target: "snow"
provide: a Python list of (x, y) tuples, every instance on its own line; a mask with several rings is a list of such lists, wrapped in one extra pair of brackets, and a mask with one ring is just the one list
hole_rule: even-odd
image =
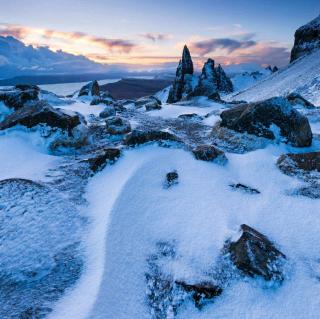
[[(280, 318), (317, 318), (319, 306), (320, 285), (317, 279), (318, 249), (320, 242), (320, 226), (317, 222), (319, 202), (308, 198), (288, 196), (287, 191), (300, 183), (294, 178), (284, 175), (275, 167), (277, 157), (289, 150), (285, 145), (271, 145), (267, 148), (244, 154), (226, 154), (230, 162), (225, 166), (195, 160), (191, 154), (183, 150), (163, 149), (156, 146), (148, 146), (125, 152), (124, 156), (113, 166), (107, 168), (93, 179), (88, 188), (89, 214), (93, 220), (87, 244), (88, 260), (87, 272), (75, 290), (58, 305), (58, 315), (52, 314), (52, 318), (63, 318), (67, 313), (69, 318), (151, 318), (145, 302), (145, 274), (147, 257), (154, 252), (156, 242), (163, 240), (177, 242), (179, 259), (176, 266), (171, 267), (175, 278), (197, 278), (212, 266), (226, 239), (235, 235), (242, 223), (248, 224), (270, 237), (288, 257), (292, 269), (282, 286), (269, 288), (255, 280), (236, 281), (213, 303), (199, 312), (190, 304), (183, 308), (176, 318), (240, 318)], [(228, 185), (236, 181), (260, 189), (261, 195), (252, 195), (232, 190)], [(169, 189), (163, 187), (165, 174), (174, 169), (179, 173), (181, 183)]]
[(22, 178), (36, 180), (43, 178), (46, 172), (50, 167), (54, 167), (59, 162), (59, 158), (46, 154), (47, 151), (41, 141), (39, 136), (36, 134), (29, 133), (18, 130), (9, 133), (0, 135), (0, 160), (1, 166), (0, 175), (0, 179), (17, 178)]
[(318, 50), (313, 53), (305, 57), (301, 58), (290, 64), (286, 67), (267, 77), (251, 87), (239, 93), (229, 95), (227, 100), (232, 100), (232, 99), (249, 101), (247, 102), (262, 100), (276, 96), (285, 96), (293, 92), (298, 93), (315, 105), (320, 105), (320, 97), (319, 93), (320, 82), (320, 78), (319, 74), (320, 70), (320, 50)]

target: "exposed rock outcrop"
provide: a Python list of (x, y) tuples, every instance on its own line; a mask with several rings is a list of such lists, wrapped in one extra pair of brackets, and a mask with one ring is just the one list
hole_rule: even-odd
[(191, 293), (192, 299), (194, 300), (195, 306), (199, 309), (201, 309), (205, 303), (205, 301), (212, 299), (217, 296), (221, 295), (222, 291), (223, 291), (222, 288), (213, 283), (209, 282), (204, 282), (193, 284), (189, 284), (183, 281), (176, 281), (175, 283), (185, 291), (188, 293)]
[(315, 108), (315, 105), (314, 105), (310, 102), (301, 96), (300, 94), (296, 93), (290, 93), (287, 97), (287, 101), (288, 99), (289, 103), (295, 106), (296, 105), (300, 105), (306, 108), (311, 109)]
[(98, 83), (95, 79), (94, 81), (90, 82), (81, 88), (78, 95), (79, 97), (82, 96), (100, 96), (100, 88)]
[(192, 84), (194, 68), (193, 69), (193, 64), (189, 50), (185, 44), (183, 51), (182, 58), (179, 63), (178, 67), (176, 71), (176, 76), (172, 87), (170, 90), (167, 102), (170, 103), (174, 103), (180, 101), (182, 97), (188, 95), (192, 90)]
[(239, 132), (245, 132), (270, 139), (275, 139), (278, 134), (284, 138), (286, 142), (298, 147), (306, 147), (311, 145), (312, 141), (312, 134), (308, 119), (293, 108), (287, 99), (278, 97), (255, 103), (243, 104), (222, 112), (220, 116), (222, 120), (220, 125)]
[(172, 171), (166, 174), (165, 188), (168, 188), (174, 185), (178, 184), (178, 182), (179, 176), (177, 171), (175, 170), (173, 171)]
[(120, 156), (121, 155), (121, 151), (117, 148), (109, 148), (99, 151), (91, 157), (85, 161), (89, 163), (90, 169), (94, 172), (96, 172), (104, 168), (108, 163), (112, 163), (116, 161)]
[(227, 161), (227, 159), (224, 153), (224, 152), (212, 145), (200, 145), (193, 149), (192, 151), (196, 159), (204, 161), (213, 161), (221, 164), (225, 164)]
[(308, 54), (316, 50), (320, 50), (320, 15), (310, 22), (296, 30), (295, 35), (295, 39), (293, 48), (291, 52), (291, 58), (290, 62), (292, 62), (299, 58)]
[(55, 109), (45, 102), (41, 101), (31, 106), (26, 106), (22, 108), (7, 116), (4, 121), (0, 122), (0, 130), (7, 129), (17, 125), (21, 125), (30, 128), (35, 126), (39, 124), (44, 124), (54, 128), (59, 128), (66, 131), (71, 132), (73, 128), (74, 128), (85, 120), (77, 113), (68, 114), (59, 109)]
[(102, 118), (107, 118), (113, 116), (117, 115), (116, 114), (116, 111), (114, 107), (111, 105), (107, 105), (109, 106), (106, 106), (102, 112), (100, 112), (99, 116)]
[(144, 144), (150, 142), (160, 141), (164, 140), (176, 142), (180, 142), (180, 140), (174, 135), (170, 133), (163, 131), (145, 130), (147, 131), (137, 130), (133, 130), (126, 138), (124, 142), (126, 145), (130, 146), (134, 146)]
[(286, 256), (276, 248), (272, 242), (265, 236), (247, 225), (243, 224), (241, 227), (241, 237), (236, 241), (227, 243), (226, 249), (230, 254), (231, 259), (235, 266), (245, 274), (253, 277), (256, 276), (262, 276), (266, 281), (272, 280), (281, 281), (284, 279), (283, 266), (286, 259)]
[(288, 154), (284, 154), (280, 156), (277, 162), (278, 167), (286, 174), (293, 175), (298, 175), (299, 173), (315, 171), (320, 172), (320, 152), (307, 152), (309, 153)]
[(16, 110), (21, 108), (26, 105), (29, 105), (39, 100), (39, 95), (40, 89), (38, 86), (25, 84), (19, 84), (21, 85), (16, 85), (13, 89), (5, 90), (1, 90), (0, 93), (0, 101), (4, 102), (5, 105)]
[(110, 134), (115, 135), (119, 135), (129, 133), (131, 130), (131, 126), (129, 122), (129, 121), (117, 116), (113, 116), (115, 117), (111, 117), (106, 120), (106, 124), (107, 132)]

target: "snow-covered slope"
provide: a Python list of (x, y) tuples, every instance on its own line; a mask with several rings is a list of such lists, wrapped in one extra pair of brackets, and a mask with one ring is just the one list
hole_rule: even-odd
[(237, 100), (254, 101), (266, 99), (275, 96), (285, 96), (292, 92), (296, 92), (300, 94), (305, 98), (316, 105), (320, 105), (320, 50), (319, 50), (309, 55), (301, 58), (288, 65), (286, 68), (282, 69), (262, 80), (253, 86), (239, 93), (230, 95), (228, 97), (228, 101), (233, 99)]

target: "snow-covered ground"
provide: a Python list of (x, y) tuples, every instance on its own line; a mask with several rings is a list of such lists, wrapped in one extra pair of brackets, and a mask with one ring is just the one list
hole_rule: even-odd
[[(319, 200), (293, 195), (291, 191), (303, 183), (296, 178), (284, 175), (275, 164), (280, 155), (289, 152), (303, 152), (319, 149), (319, 140), (315, 140), (310, 148), (299, 149), (275, 142), (268, 143), (267, 147), (242, 154), (227, 152), (228, 163), (224, 166), (214, 163), (199, 161), (187, 150), (175, 148), (162, 148), (156, 145), (148, 145), (125, 150), (119, 160), (90, 178), (85, 186), (84, 203), (76, 208), (69, 195), (76, 190), (76, 184), (82, 182), (77, 171), (79, 163), (71, 156), (59, 157), (51, 155), (39, 135), (20, 128), (0, 135), (0, 178), (26, 178), (39, 182), (54, 181), (49, 198), (44, 197), (50, 204), (47, 212), (41, 205), (36, 217), (30, 213), (27, 225), (15, 225), (17, 231), (12, 240), (8, 237), (4, 243), (10, 248), (27, 238), (26, 242), (19, 249), (23, 262), (23, 267), (30, 267), (29, 259), (34, 262), (38, 248), (45, 263), (52, 258), (48, 250), (56, 251), (56, 246), (81, 240), (85, 258), (81, 277), (66, 290), (61, 298), (55, 301), (53, 311), (46, 317), (52, 319), (133, 319), (154, 318), (146, 301), (146, 274), (148, 257), (156, 252), (157, 243), (162, 242), (174, 243), (178, 257), (166, 265), (166, 270), (176, 279), (201, 280), (214, 266), (227, 239), (237, 237), (240, 225), (245, 223), (260, 231), (273, 241), (288, 258), (288, 266), (283, 283), (279, 286), (269, 285), (257, 279), (236, 279), (216, 298), (201, 310), (196, 309), (191, 301), (184, 303), (175, 318), (217, 318), (311, 319), (319, 317), (320, 305), (320, 270), (319, 247), (320, 243)], [(161, 110), (146, 112), (141, 109), (136, 111), (139, 116), (130, 121), (138, 126), (141, 117), (153, 124), (159, 118), (164, 121), (174, 119), (183, 114), (211, 115), (201, 120), (205, 125), (212, 126), (219, 120), (219, 113), (226, 105), (199, 99), (197, 103), (165, 104)], [(60, 104), (56, 107), (81, 113), (89, 119), (91, 113), (96, 116), (104, 109), (103, 105), (91, 106), (88, 99), (77, 99), (75, 103)], [(174, 169), (179, 173), (179, 183), (169, 188), (164, 187), (165, 175)], [(229, 184), (241, 183), (260, 190), (260, 194), (251, 194), (232, 189)], [(0, 244), (0, 255), (7, 253), (6, 264), (17, 260), (17, 254), (9, 254)], [(311, 126), (314, 134), (320, 132), (319, 120), (314, 117)], [(67, 172), (75, 165), (75, 177)], [(89, 221), (85, 227), (79, 220)], [(254, 90), (247, 95), (254, 99)], [(77, 178), (74, 183), (68, 184), (73, 178)], [(57, 216), (54, 204), (58, 204)]]
[[(86, 273), (73, 292), (63, 300), (51, 318), (102, 318), (150, 318), (150, 313), (145, 301), (145, 281), (144, 277), (147, 257), (152, 254), (158, 241), (174, 241), (178, 243), (179, 259), (170, 266), (176, 278), (197, 278), (211, 267), (223, 246), (224, 241), (237, 233), (240, 224), (245, 223), (262, 231), (280, 245), (281, 249), (289, 258), (292, 268), (285, 283), (280, 287), (266, 288), (263, 283), (252, 280), (234, 283), (221, 297), (201, 311), (195, 310), (192, 304), (186, 305), (177, 318), (299, 318), (317, 318), (319, 306), (320, 283), (317, 278), (320, 274), (318, 247), (320, 243), (320, 224), (316, 223), (319, 205), (317, 200), (288, 196), (286, 192), (297, 185), (298, 181), (281, 173), (274, 164), (278, 156), (287, 151), (286, 146), (271, 145), (265, 149), (241, 155), (227, 154), (229, 161), (226, 167), (194, 160), (192, 155), (182, 150), (164, 149), (154, 146), (143, 147), (126, 153), (118, 163), (97, 175), (88, 186), (89, 209), (93, 222), (88, 242), (88, 255), (89, 265)], [(260, 195), (250, 195), (232, 190), (228, 185), (238, 181), (261, 190)], [(165, 173), (177, 169), (181, 182), (170, 190), (163, 188)]]
[(242, 92), (229, 95), (230, 100), (235, 99), (249, 101), (254, 101), (266, 99), (275, 96), (285, 96), (293, 92), (298, 93), (311, 102), (318, 106), (320, 105), (320, 97), (319, 93), (320, 85), (320, 50), (318, 50), (313, 53), (297, 60), (286, 67), (260, 81)]

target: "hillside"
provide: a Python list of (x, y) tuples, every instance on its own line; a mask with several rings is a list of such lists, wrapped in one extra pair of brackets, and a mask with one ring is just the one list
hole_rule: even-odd
[(320, 87), (320, 49), (308, 55), (298, 59), (284, 68), (260, 81), (251, 87), (239, 93), (229, 95), (228, 100), (236, 99), (237, 100), (254, 101), (261, 100), (275, 96), (285, 96), (292, 92), (296, 92), (300, 94), (305, 98), (316, 105), (320, 105), (320, 97), (319, 93)]

